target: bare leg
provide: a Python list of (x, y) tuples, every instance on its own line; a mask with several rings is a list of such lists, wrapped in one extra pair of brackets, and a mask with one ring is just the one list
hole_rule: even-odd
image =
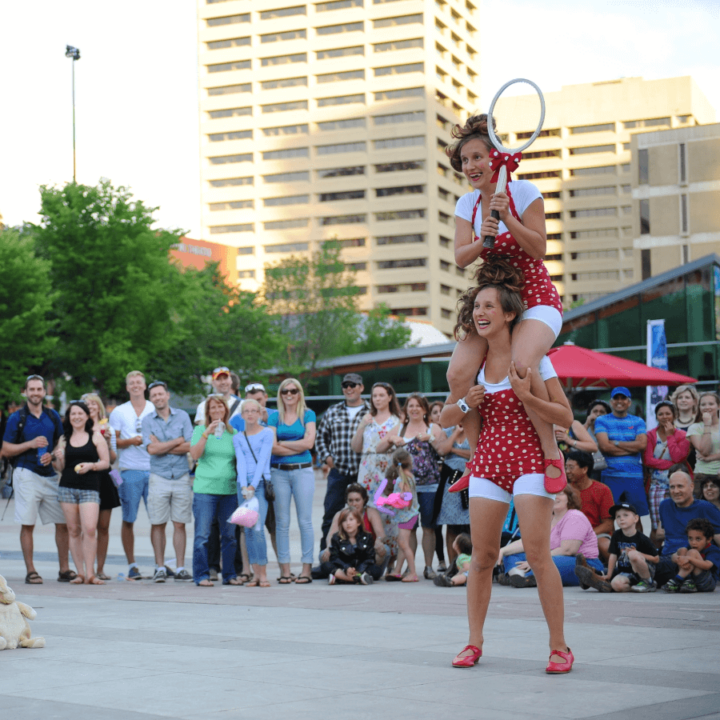
[(405, 556), (406, 560), (407, 560), (408, 570), (406, 577), (411, 577), (416, 576), (416, 570), (414, 552), (412, 551), (410, 543), (411, 539), (411, 531), (404, 529), (399, 529), (398, 536), (398, 546)]
[(453, 525), (448, 525), (446, 532), (446, 543), (448, 559), (448, 569), (452, 566), (456, 559), (457, 555), (453, 547), (453, 545), (458, 534)]
[(164, 567), (164, 558), (166, 543), (166, 532), (165, 534), (166, 523), (151, 526), (151, 542), (154, 552), (156, 567)]
[(79, 505), (72, 503), (60, 503), (62, 509), (66, 519), (69, 539), (69, 546), (73, 561), (78, 575), (84, 576), (84, 560), (81, 536), (82, 532), (80, 518)]
[(430, 528), (422, 528), (422, 547), (424, 556), (425, 566), (432, 568), (433, 560), (435, 552), (436, 541), (435, 534), (435, 530)]
[(61, 572), (66, 572), (69, 568), (68, 556), (69, 548), (69, 542), (67, 525), (63, 523), (58, 523), (55, 527), (55, 536), (56, 546), (58, 550), (59, 566)]
[[(551, 556), (549, 539), (551, 528), (553, 501), (549, 498), (532, 495), (517, 495), (514, 499), (520, 525), (521, 534), (527, 559), (537, 580), (538, 592), (549, 631), (551, 652), (555, 650), (568, 651), (564, 635), (564, 607), (562, 583), (559, 572)], [(553, 655), (550, 660), (561, 663), (565, 661), (561, 656)]]
[(112, 511), (108, 509), (99, 511), (99, 515), (97, 525), (97, 574), (103, 574), (109, 542), (109, 527), (111, 519)]
[(35, 572), (34, 562), (33, 560), (34, 548), (33, 537), (34, 525), (22, 525), (20, 533), (20, 542), (27, 573)]
[(176, 568), (184, 567), (187, 537), (186, 539), (186, 528), (184, 523), (173, 522), (174, 527), (173, 540), (173, 544), (176, 556)]
[(99, 504), (89, 502), (78, 505), (79, 511), (80, 525), (82, 529), (82, 552), (85, 570), (82, 574), (84, 575), (86, 583), (90, 583), (94, 577), (94, 571), (97, 548), (97, 527), (99, 508)]
[[(134, 549), (134, 538), (133, 523), (123, 520), (121, 530), (121, 540), (128, 564), (131, 564), (135, 562)], [(152, 532), (151, 534), (151, 540), (152, 538)]]
[(246, 533), (242, 532), (240, 537), (241, 547), (241, 554), (243, 566), (243, 574), (251, 575), (252, 571), (247, 550), (246, 537)]

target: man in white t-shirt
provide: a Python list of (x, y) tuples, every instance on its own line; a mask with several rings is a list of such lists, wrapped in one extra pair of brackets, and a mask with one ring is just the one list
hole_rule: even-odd
[(115, 408), (110, 415), (109, 423), (116, 431), (120, 473), (123, 481), (118, 490), (121, 503), (123, 520), (122, 524), (121, 537), (129, 568), (127, 576), (129, 580), (138, 580), (142, 577), (134, 557), (134, 532), (133, 525), (137, 518), (140, 501), (144, 500), (147, 511), (150, 468), (150, 456), (143, 445), (142, 430), (142, 420), (155, 410), (153, 404), (145, 399), (146, 382), (144, 374), (139, 371), (131, 371), (126, 377), (126, 388), (130, 397), (129, 401)]
[[(212, 383), (215, 393), (223, 395), (224, 399), (230, 409), (230, 418), (241, 415), (242, 400), (233, 394), (231, 371), (226, 366), (216, 367), (212, 374)], [(201, 401), (197, 407), (194, 423), (196, 425), (202, 425), (205, 421), (205, 406), (207, 397)]]

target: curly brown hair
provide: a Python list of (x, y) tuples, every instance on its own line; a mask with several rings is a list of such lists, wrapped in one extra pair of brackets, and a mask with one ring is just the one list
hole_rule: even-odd
[[(471, 140), (478, 139), (482, 141), (489, 150), (493, 150), (493, 146), (488, 133), (487, 113), (470, 116), (464, 125), (457, 124), (452, 129), (451, 134), (456, 141), (444, 149), (454, 170), (462, 173), (462, 161), (460, 155), (461, 150), (464, 145)], [(493, 117), (493, 130), (497, 130), (495, 119)]]
[(524, 276), (521, 270), (500, 257), (494, 256), (480, 266), (475, 274), (476, 286), (469, 289), (458, 299), (458, 317), (454, 331), (455, 340), (460, 340), (474, 331), (473, 313), (475, 300), (478, 293), (486, 287), (495, 287), (498, 291), (503, 312), (513, 312), (517, 314), (511, 325), (511, 330), (522, 315), (524, 309), (521, 294), (524, 287)]

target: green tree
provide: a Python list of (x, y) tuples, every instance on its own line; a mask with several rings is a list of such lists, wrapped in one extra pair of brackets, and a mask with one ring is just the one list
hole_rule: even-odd
[(55, 347), (57, 340), (51, 335), (52, 325), (48, 315), (54, 301), (49, 276), (49, 263), (37, 257), (31, 239), (20, 235), (18, 231), (11, 229), (0, 230), (0, 267), (2, 271), (2, 281), (0, 285), (0, 403), (18, 399), (26, 376), (34, 369), (40, 369)]

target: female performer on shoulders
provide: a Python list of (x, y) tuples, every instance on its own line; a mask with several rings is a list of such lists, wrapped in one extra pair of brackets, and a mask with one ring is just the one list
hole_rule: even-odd
[[(485, 261), (494, 257), (506, 258), (523, 273), (522, 310), (513, 339), (511, 358), (520, 377), (525, 377), (528, 369), (533, 368), (532, 393), (541, 400), (548, 401), (547, 392), (538, 372), (539, 364), (559, 335), (562, 325), (562, 304), (543, 261), (547, 244), (544, 204), (540, 191), (529, 181), (509, 181), (505, 193), (495, 194), (498, 170), (503, 157), (491, 158), (494, 149), (487, 130), (487, 114), (470, 116), (464, 126), (455, 125), (453, 136), (458, 140), (446, 150), (453, 168), (464, 173), (473, 190), (461, 197), (456, 206), (455, 261), (459, 267), (467, 267), (479, 259)], [(447, 373), (451, 393), (447, 403), (459, 402), (462, 409), (465, 405), (463, 399), (474, 382), (474, 378), (486, 355), (488, 347), (486, 339), (471, 328), (456, 346)], [(558, 448), (552, 424), (540, 417), (530, 404), (526, 411), (540, 439), (544, 456), (545, 487), (550, 493), (560, 492), (566, 483), (563, 458)], [(471, 414), (469, 423), (463, 423), (472, 448), (479, 432), (476, 418)], [(493, 249), (483, 249), (484, 236), (496, 237)], [(500, 217), (499, 222), (490, 215), (496, 209)], [(453, 425), (443, 415), (443, 426)], [(468, 486), (464, 479), (461, 486), (456, 491)]]
[[(499, 556), (501, 535), (510, 500), (514, 499), (527, 560), (536, 578), (540, 600), (550, 633), (550, 660), (546, 670), (550, 673), (565, 673), (571, 670), (574, 659), (565, 641), (563, 595), (561, 578), (550, 551), (550, 537), (554, 498), (545, 488), (543, 453), (539, 438), (528, 415), (527, 408), (548, 423), (568, 427), (572, 420), (572, 412), (549, 359), (542, 359), (539, 371), (529, 368), (525, 378), (521, 378), (512, 362), (512, 332), (524, 310), (520, 292), (522, 285), (519, 271), (503, 260), (495, 260), (491, 266), (482, 266), (478, 274), (479, 284), (464, 295), (458, 325), (466, 327), (472, 321), (476, 333), (488, 346), (485, 363), (469, 396), (482, 418), (482, 430), (474, 457), (470, 464), (470, 516), (473, 551), (468, 583), (469, 643), (452, 662), (454, 667), (472, 667), (482, 655), (483, 627), (490, 600), (493, 568)], [(532, 377), (537, 371), (550, 400), (544, 400), (531, 393)], [(451, 423), (465, 422), (461, 408), (445, 407)]]

